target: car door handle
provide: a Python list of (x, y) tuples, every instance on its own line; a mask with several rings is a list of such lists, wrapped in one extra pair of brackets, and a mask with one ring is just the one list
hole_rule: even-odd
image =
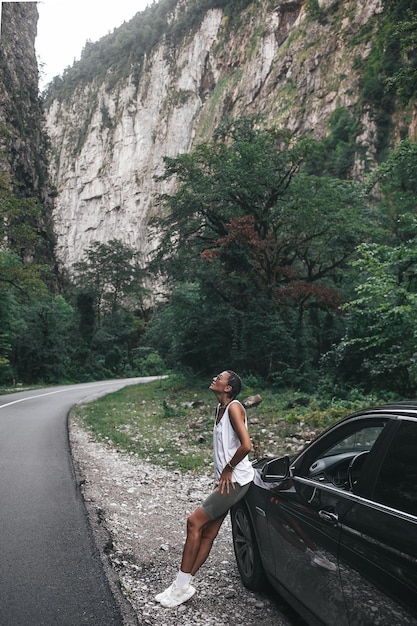
[(338, 522), (338, 515), (335, 513), (329, 511), (323, 510), (319, 510), (318, 514), (321, 519), (326, 522), (333, 524), (337, 524)]

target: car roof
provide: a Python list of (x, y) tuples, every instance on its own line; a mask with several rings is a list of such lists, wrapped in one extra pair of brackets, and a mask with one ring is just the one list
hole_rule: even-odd
[(417, 400), (407, 400), (403, 401), (400, 401), (393, 403), (363, 409), (351, 414), (343, 419), (368, 415), (380, 416), (380, 414), (402, 416), (417, 419)]

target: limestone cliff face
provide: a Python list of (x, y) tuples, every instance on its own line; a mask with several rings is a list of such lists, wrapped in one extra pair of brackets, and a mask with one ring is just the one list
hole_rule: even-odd
[[(258, 113), (264, 115), (265, 123), (286, 126), (296, 133), (310, 133), (318, 137), (324, 136), (330, 113), (339, 106), (351, 109), (357, 106), (359, 76), (354, 64), (357, 58), (365, 59), (369, 53), (371, 32), (378, 28), (378, 17), (382, 10), (381, 0), (320, 0), (317, 6), (327, 15), (325, 20), (312, 19), (303, 0), (275, 1), (261, 0), (250, 4), (240, 17), (239, 26), (232, 29), (222, 9), (208, 9), (198, 29), (184, 35), (181, 46), (173, 47), (164, 39), (145, 57), (138, 85), (132, 76), (118, 81), (111, 91), (96, 81), (75, 89), (64, 101), (54, 100), (48, 109), (47, 124), (53, 147), (51, 172), (58, 194), (54, 215), (59, 257), (67, 268), (80, 259), (86, 247), (94, 241), (120, 239), (147, 254), (157, 242), (147, 239), (147, 220), (155, 205), (155, 195), (165, 190), (153, 178), (163, 170), (163, 157), (189, 151), (196, 142), (209, 139), (214, 129), (225, 115), (237, 116)], [(364, 109), (360, 114), (364, 126), (359, 139), (366, 148), (367, 158), (372, 158), (375, 128), (370, 111)], [(370, 35), (352, 46), (352, 39), (365, 24)], [(358, 156), (356, 168), (360, 171), (363, 166)]]
[[(147, 219), (155, 193), (162, 191), (153, 179), (155, 175), (162, 172), (164, 155), (172, 156), (190, 150), (203, 103), (199, 92), (206, 73), (206, 61), (219, 29), (222, 18), (221, 11), (211, 11), (207, 15), (197, 36), (186, 46), (177, 52), (175, 63), (179, 75), (172, 76), (172, 63), (163, 44), (159, 46), (145, 64), (138, 89), (130, 78), (108, 94), (104, 85), (90, 85), (74, 92), (71, 101), (62, 103), (54, 101), (48, 115), (48, 128), (56, 154), (54, 177), (59, 192), (55, 213), (55, 226), (58, 238), (58, 254), (67, 267), (82, 256), (84, 249), (94, 240), (105, 241), (116, 237), (146, 254), (153, 243), (147, 240)], [(85, 129), (85, 141), (77, 154), (76, 143), (79, 139), (80, 127)]]

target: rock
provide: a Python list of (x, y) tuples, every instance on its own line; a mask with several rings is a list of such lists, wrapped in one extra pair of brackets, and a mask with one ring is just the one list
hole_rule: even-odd
[(252, 408), (259, 405), (262, 401), (263, 399), (261, 395), (257, 394), (253, 395), (246, 398), (242, 401), (243, 406), (247, 409)]

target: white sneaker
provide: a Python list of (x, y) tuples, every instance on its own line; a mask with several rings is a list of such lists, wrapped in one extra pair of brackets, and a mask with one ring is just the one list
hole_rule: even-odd
[(193, 586), (189, 584), (185, 587), (179, 588), (175, 582), (166, 591), (162, 595), (163, 597), (159, 600), (162, 606), (166, 608), (172, 608), (181, 604), (185, 602), (191, 598), (194, 594), (196, 590)]
[(161, 601), (165, 596), (169, 595), (170, 592), (174, 583), (171, 584), (171, 585), (162, 592), (159, 593), (154, 597), (157, 602), (161, 602)]

